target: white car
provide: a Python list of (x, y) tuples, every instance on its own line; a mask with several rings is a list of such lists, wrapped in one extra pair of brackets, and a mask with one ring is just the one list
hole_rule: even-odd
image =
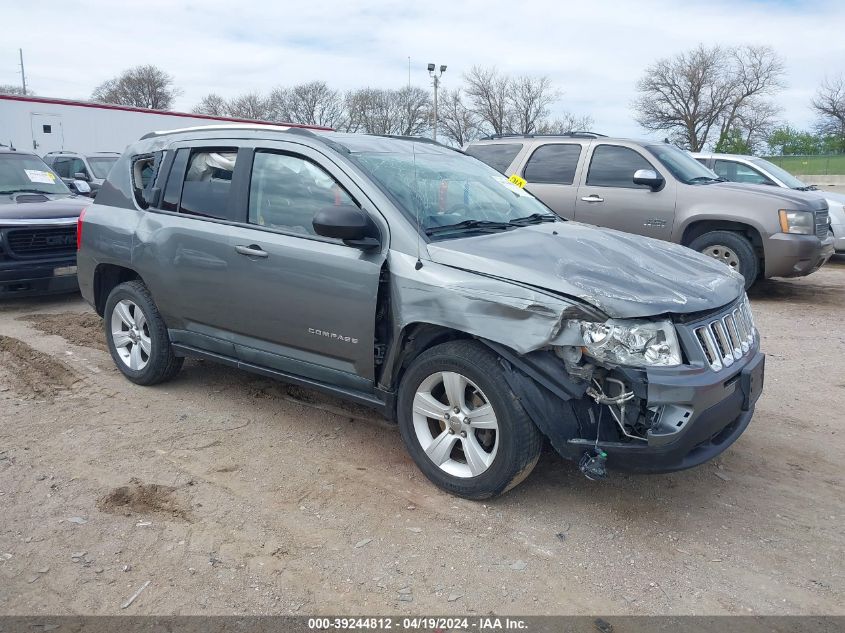
[(837, 253), (845, 253), (845, 194), (841, 194), (817, 190), (815, 186), (807, 185), (785, 170), (770, 162), (758, 157), (743, 155), (708, 153), (692, 153), (693, 157), (725, 179), (733, 182), (770, 185), (803, 191), (814, 192), (826, 199), (828, 203), (830, 224), (834, 237), (834, 248)]

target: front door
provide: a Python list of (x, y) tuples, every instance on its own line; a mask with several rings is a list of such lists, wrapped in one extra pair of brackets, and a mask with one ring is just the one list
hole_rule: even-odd
[(33, 143), (33, 150), (37, 153), (42, 156), (52, 151), (61, 151), (63, 149), (63, 134), (61, 116), (56, 114), (43, 114), (31, 113), (31, 127)]
[(365, 251), (316, 235), (311, 223), (316, 212), (331, 205), (356, 205), (375, 215), (375, 209), (368, 209), (362, 195), (340, 169), (315, 150), (290, 143), (272, 143), (272, 147), (255, 149), (250, 170), (247, 225), (231, 228), (232, 254), (228, 273), (235, 283), (225, 293), (231, 302), (231, 327), (239, 358), (244, 362), (262, 365), (314, 379), (358, 389), (372, 389), (374, 377), (374, 355), (375, 315), (380, 273), (384, 258), (380, 250)]
[[(664, 174), (636, 149), (617, 145), (600, 143), (593, 146), (586, 177), (578, 188), (575, 215), (577, 221), (665, 240), (671, 239), (675, 211), (676, 191), (675, 181)], [(634, 173), (639, 169), (653, 170), (667, 179), (660, 190), (652, 191), (648, 186), (634, 185), (633, 180)]]

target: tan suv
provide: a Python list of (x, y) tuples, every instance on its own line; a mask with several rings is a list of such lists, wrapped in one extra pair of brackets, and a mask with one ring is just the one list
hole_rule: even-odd
[(575, 133), (559, 136), (495, 136), (465, 146), (465, 151), (508, 176), (517, 175), (526, 182), (524, 186), (560, 216), (569, 219), (682, 244), (722, 261), (745, 276), (747, 288), (758, 278), (806, 276), (821, 267), (833, 253), (833, 238), (829, 234), (827, 201), (811, 194), (763, 186), (727, 182), (684, 151), (667, 143), (611, 138), (592, 133)]

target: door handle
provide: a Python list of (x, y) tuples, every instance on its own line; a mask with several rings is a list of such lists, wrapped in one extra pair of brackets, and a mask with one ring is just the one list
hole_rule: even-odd
[(582, 201), (589, 202), (603, 202), (604, 200), (603, 198), (596, 194), (591, 194), (590, 196), (586, 196), (581, 198)]
[(261, 258), (267, 258), (268, 254), (266, 251), (262, 250), (260, 246), (253, 244), (248, 246), (240, 245), (236, 245), (235, 249), (237, 253), (250, 257)]

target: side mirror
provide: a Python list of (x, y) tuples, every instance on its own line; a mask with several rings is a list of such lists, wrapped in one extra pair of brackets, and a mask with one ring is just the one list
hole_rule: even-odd
[(90, 180), (88, 176), (85, 172), (77, 172), (73, 174), (73, 178), (77, 180), (79, 180), (87, 182)]
[(86, 195), (90, 194), (91, 190), (89, 183), (83, 180), (78, 179), (74, 179), (72, 182), (71, 189), (82, 195)]
[(378, 231), (374, 223), (364, 211), (353, 205), (341, 205), (323, 208), (315, 215), (312, 221), (312, 225), (317, 235), (325, 237), (343, 240), (345, 244), (367, 250), (378, 248), (380, 244), (378, 237)]
[(645, 169), (640, 169), (635, 172), (633, 176), (633, 183), (637, 185), (649, 186), (653, 192), (659, 190), (665, 182), (663, 178), (653, 170)]

